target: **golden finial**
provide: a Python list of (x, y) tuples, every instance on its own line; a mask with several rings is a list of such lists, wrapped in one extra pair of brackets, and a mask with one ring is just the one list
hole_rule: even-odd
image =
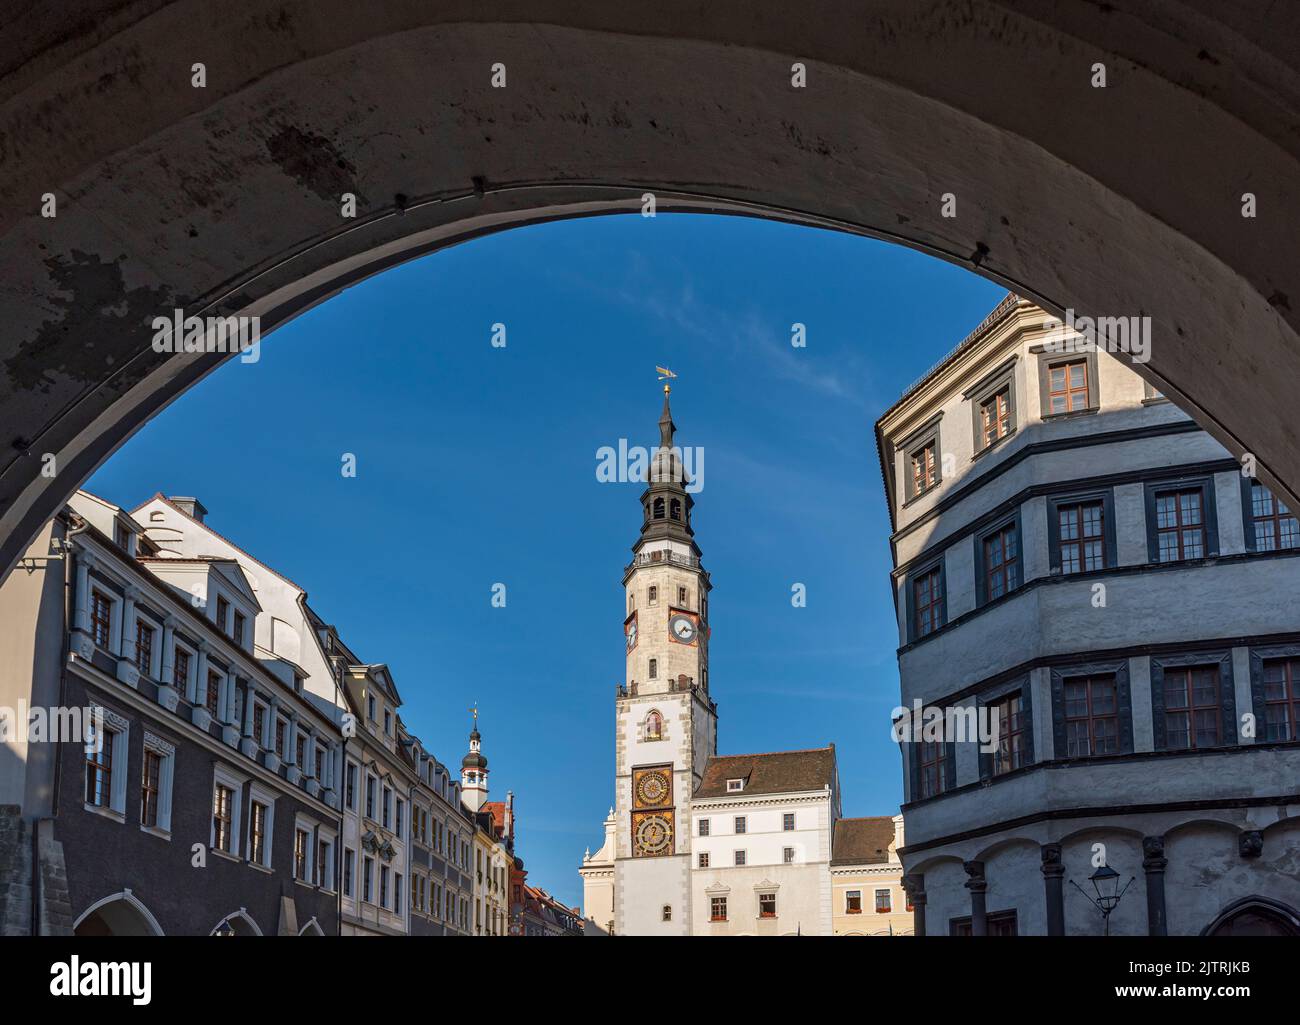
[[(663, 381), (676, 378), (676, 374), (666, 367), (656, 366), (656, 370), (659, 375), (658, 380)], [(666, 396), (670, 393), (670, 384), (664, 383), (664, 392)]]

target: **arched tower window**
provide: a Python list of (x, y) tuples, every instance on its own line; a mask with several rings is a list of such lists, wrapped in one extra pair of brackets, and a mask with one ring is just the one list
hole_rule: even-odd
[(651, 658), (648, 665), (648, 679), (657, 679), (657, 659)]
[(665, 506), (663, 497), (654, 499), (653, 508), (653, 518), (659, 520), (665, 518)]
[(673, 498), (670, 503), (670, 517), (674, 520), (680, 520), (682, 508), (680, 499)]
[(657, 710), (651, 710), (645, 719), (644, 739), (648, 741), (655, 741), (664, 739), (664, 720), (662, 714)]

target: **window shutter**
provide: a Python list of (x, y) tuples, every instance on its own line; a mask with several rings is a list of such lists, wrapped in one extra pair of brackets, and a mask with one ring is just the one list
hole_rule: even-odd
[(1231, 654), (1229, 650), (1220, 659), (1220, 704), (1222, 717), (1221, 724), (1222, 744), (1234, 746), (1237, 742), (1237, 717), (1235, 691), (1235, 680)]

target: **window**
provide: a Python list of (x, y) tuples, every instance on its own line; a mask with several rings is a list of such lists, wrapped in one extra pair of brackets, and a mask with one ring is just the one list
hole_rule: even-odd
[(392, 714), (390, 710), (385, 709), (384, 714), (384, 730), (385, 734), (391, 736), (393, 727)]
[(946, 790), (946, 773), (947, 751), (944, 742), (923, 740), (915, 742), (918, 765), (918, 787), (920, 799), (932, 797)]
[(250, 811), (249, 860), (257, 864), (266, 865), (267, 805), (255, 800), (250, 803)]
[(650, 606), (657, 606), (658, 589), (656, 585), (652, 585), (648, 587), (647, 598), (647, 604)]
[(678, 603), (680, 607), (686, 607), (688, 603), (688, 591), (686, 587), (680, 586), (678, 588)]
[(708, 852), (701, 852), (698, 856), (698, 867), (702, 869), (710, 867), (710, 856)]
[(161, 781), (163, 756), (160, 752), (146, 748), (144, 752), (141, 803), (141, 825), (157, 828), (159, 819), (159, 799), (161, 791)]
[(382, 790), (382, 804), (381, 808), (382, 816), (382, 826), (389, 829), (392, 815), (392, 789), (385, 785)]
[(1163, 687), (1166, 748), (1177, 750), (1192, 749), (1218, 746), (1221, 742), (1220, 729), (1221, 712), (1220, 699), (1220, 677), (1218, 666), (1187, 666), (1183, 667), (1165, 667), (1163, 671)]
[(214, 787), (213, 816), (213, 848), (232, 853), (234, 792), (229, 786), (218, 783)]
[(1251, 522), (1254, 534), (1254, 547), (1256, 551), (1273, 551), (1300, 547), (1300, 524), (1285, 504), (1275, 497), (1267, 487), (1257, 482), (1252, 482), (1250, 499), (1251, 507)]
[(375, 818), (375, 808), (376, 782), (373, 776), (367, 775), (366, 784), (365, 815), (372, 820)]
[(246, 618), (241, 612), (234, 612), (232, 638), (237, 646), (243, 647), (245, 642), (244, 639), (246, 623)]
[(932, 440), (911, 453), (909, 458), (911, 489), (915, 497), (926, 493), (937, 484), (939, 479), (936, 458), (936, 441)]
[(405, 805), (403, 799), (399, 798), (396, 801), (395, 832), (398, 838), (403, 838), (404, 814), (404, 809)]
[(710, 906), (711, 911), (710, 918), (711, 922), (723, 922), (727, 921), (727, 899), (725, 896), (717, 897), (711, 897)]
[(1064, 686), (1066, 747), (1066, 757), (1086, 757), (1119, 753), (1119, 720), (1115, 677), (1111, 675), (1065, 679)]
[(710, 835), (710, 820), (707, 818), (702, 818), (698, 820), (698, 835), (702, 837), (706, 837)]
[(86, 773), (85, 803), (94, 807), (109, 808), (112, 803), (112, 791), (113, 751), (117, 734), (112, 730), (105, 727), (93, 743), (87, 743), (85, 763)]
[(859, 890), (848, 890), (846, 893), (845, 914), (862, 914), (862, 892)]
[(293, 875), (295, 880), (308, 881), (308, 863), (310, 840), (310, 835), (308, 831), (300, 827), (295, 829), (295, 833), (293, 863), (294, 867)]
[(662, 921), (669, 922), (672, 920), (672, 912), (671, 905), (662, 905)]
[(376, 721), (377, 713), (376, 701), (373, 695), (369, 695), (367, 698), (367, 716), (370, 721)]
[(744, 785), (744, 779), (729, 779), (727, 782), (727, 792), (739, 792), (743, 791)]
[(1086, 410), (1091, 407), (1089, 381), (1089, 370), (1086, 358), (1049, 366), (1047, 371), (1048, 387), (1048, 401), (1043, 415), (1055, 415), (1063, 413)]
[(366, 902), (373, 902), (373, 875), (374, 863), (373, 858), (366, 856), (363, 859), (363, 877), (362, 881), (363, 891), (363, 900)]
[(653, 518), (657, 520), (665, 518), (665, 506), (664, 499), (661, 497), (655, 499), (653, 503)]
[(759, 915), (760, 918), (773, 918), (777, 917), (776, 893), (767, 891), (758, 893)]
[(394, 872), (393, 910), (400, 910), (402, 904), (402, 897), (403, 877), (401, 873)]
[(734, 832), (737, 834), (745, 834), (747, 830), (747, 822), (745, 816), (736, 816), (734, 819)]
[(651, 657), (648, 664), (648, 678), (652, 680), (657, 679), (657, 659)]
[(1264, 709), (1264, 741), (1292, 741), (1300, 738), (1300, 659), (1289, 658), (1263, 661), (1261, 675)]
[(733, 864), (738, 867), (747, 865), (746, 850), (736, 850), (734, 853), (734, 857)]
[(343, 877), (342, 884), (344, 896), (351, 898), (353, 895), (353, 880), (355, 861), (355, 851), (349, 848), (345, 848), (343, 862)]
[(323, 747), (318, 744), (315, 746), (313, 773), (315, 778), (319, 781), (323, 781), (324, 769), (324, 759), (325, 753)]
[(937, 565), (923, 572), (912, 581), (913, 609), (913, 640), (924, 637), (938, 629), (943, 623), (944, 615), (942, 565)]
[(795, 813), (783, 813), (783, 831), (793, 831), (795, 828)]
[(676, 498), (670, 499), (670, 518), (674, 520), (680, 520), (682, 511), (681, 501)]
[(1002, 388), (980, 403), (980, 436), (982, 448), (987, 448), (1010, 433), (1012, 425), (1010, 403), (1010, 385)]
[(275, 753), (283, 760), (285, 753), (287, 724), (285, 719), (277, 717), (274, 730)]
[(389, 891), (391, 871), (388, 865), (381, 865), (380, 871), (379, 903), (381, 907), (388, 908), (389, 904)]
[(222, 632), (226, 632), (227, 628), (226, 623), (230, 606), (229, 601), (223, 597), (219, 595), (216, 601), (216, 623), (218, 627)]
[(1201, 486), (1186, 489), (1159, 491), (1155, 494), (1157, 561), (1163, 563), (1204, 557), (1206, 553), (1206, 536), (1204, 514), (1204, 491)]
[(992, 774), (997, 775), (1019, 769), (1024, 763), (1024, 741), (1026, 721), (1023, 692), (1017, 691), (990, 704), (991, 715), (997, 724), (997, 749), (992, 752)]
[(886, 888), (875, 889), (875, 907), (876, 913), (890, 913), (892, 910), (892, 902), (891, 891)]
[(320, 838), (317, 845), (317, 855), (315, 867), (315, 883), (319, 888), (330, 889), (332, 882), (331, 860), (332, 844), (328, 839)]
[(218, 672), (210, 671), (208, 675), (207, 685), (205, 693), (205, 707), (212, 719), (219, 720), (220, 692), (222, 677)]
[(793, 864), (795, 859), (795, 849), (792, 847), (783, 847), (782, 860), (783, 864)]
[[(986, 915), (987, 935), (991, 937), (998, 936), (1014, 936), (1018, 935), (1017, 924), (1017, 913), (1015, 909), (1006, 911), (990, 912)], [(972, 922), (970, 916), (964, 916), (950, 920), (950, 936), (973, 936)]]
[(663, 739), (663, 728), (664, 724), (662, 714), (656, 710), (652, 710), (648, 715), (646, 720), (645, 735), (646, 740), (659, 740)]
[(254, 700), (252, 714), (252, 739), (259, 750), (263, 747), (264, 732), (264, 717), (266, 713), (266, 707)]
[(1057, 507), (1058, 548), (1061, 572), (1068, 574), (1103, 569), (1107, 566), (1106, 553), (1104, 503), (1100, 500), (1061, 505)]
[(173, 684), (175, 688), (183, 693), (187, 692), (190, 673), (190, 667), (191, 657), (188, 651), (177, 647), (174, 652), (174, 665)]
[(152, 659), (154, 628), (138, 616), (136, 622), (135, 655), (134, 661), (139, 671), (145, 675), (149, 675)]
[(1012, 522), (1001, 527), (981, 539), (980, 546), (981, 563), (980, 567), (981, 601), (986, 602), (998, 599), (1016, 588), (1020, 583), (1018, 549), (1018, 523)]
[(109, 648), (111, 633), (111, 618), (112, 604), (109, 598), (97, 590), (92, 590), (90, 606), (92, 639), (97, 646), (106, 650)]
[(295, 729), (295, 757), (294, 764), (300, 768), (305, 770), (306, 766), (306, 748), (307, 736), (299, 729)]

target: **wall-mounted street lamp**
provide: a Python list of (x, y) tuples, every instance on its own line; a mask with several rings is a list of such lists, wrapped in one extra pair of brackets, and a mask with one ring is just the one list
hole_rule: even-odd
[(1120, 875), (1107, 865), (1102, 864), (1089, 878), (1096, 896), (1090, 895), (1071, 879), (1070, 882), (1086, 899), (1094, 905), (1102, 916), (1104, 927), (1104, 935), (1108, 935), (1109, 917), (1118, 905), (1127, 890), (1135, 880), (1135, 875), (1120, 890)]

